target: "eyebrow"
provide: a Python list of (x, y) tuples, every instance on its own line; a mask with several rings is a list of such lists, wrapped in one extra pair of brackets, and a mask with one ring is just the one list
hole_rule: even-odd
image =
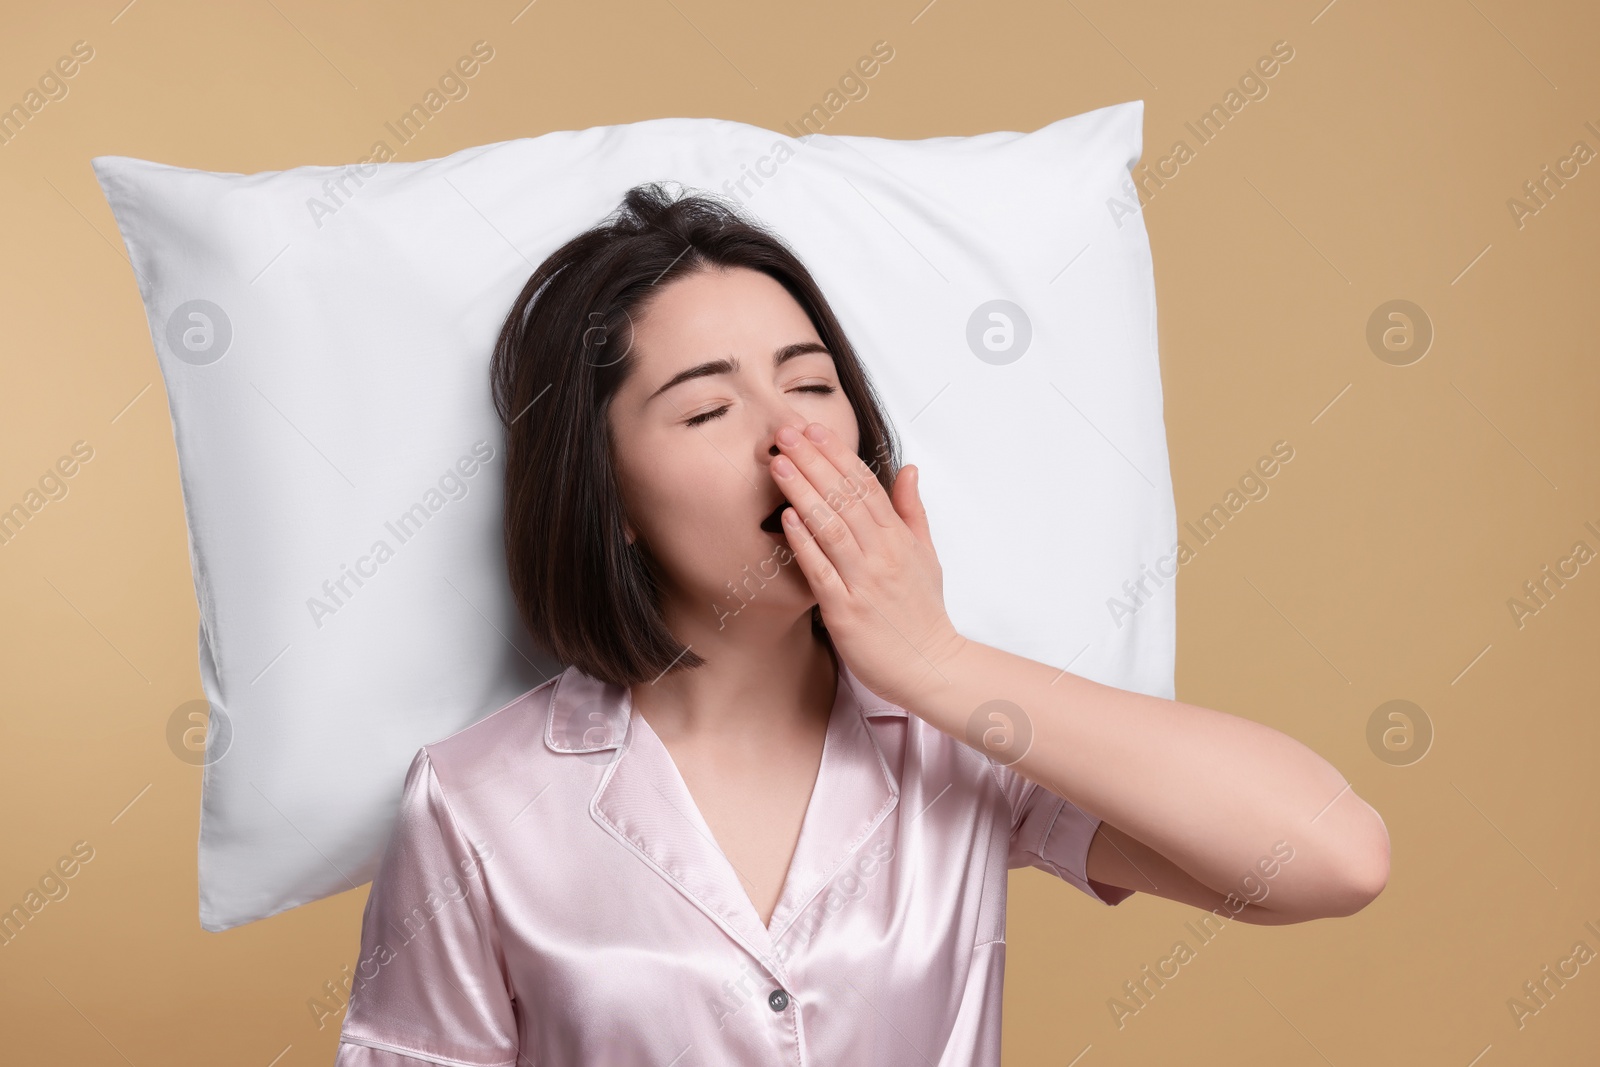
[[(671, 388), (688, 381), (704, 377), (734, 373), (741, 367), (737, 358), (724, 358), (699, 364), (676, 374), (644, 400), (646, 404)], [(831, 355), (825, 345), (814, 341), (793, 343), (778, 349), (773, 353), (773, 367), (777, 368), (789, 360), (805, 354), (816, 353)]]

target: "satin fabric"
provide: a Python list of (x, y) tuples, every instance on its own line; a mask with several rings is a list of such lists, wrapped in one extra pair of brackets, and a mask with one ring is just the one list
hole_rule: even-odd
[(663, 743), (632, 707), (631, 693), (570, 668), (477, 723), (418, 751), (406, 776), (399, 818), (371, 890), (335, 1067), (725, 1065), (999, 1067), (1008, 869), (1031, 864), (1109, 905), (1132, 892), (1087, 881), (1085, 857), (1099, 819), (868, 691), (837, 655), (839, 678), (817, 778), (780, 899), (766, 926), (717, 845)]

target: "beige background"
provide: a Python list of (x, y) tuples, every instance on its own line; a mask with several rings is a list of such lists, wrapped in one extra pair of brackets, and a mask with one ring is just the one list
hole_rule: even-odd
[[(1587, 964), (1519, 1027), (1507, 1002), (1582, 943), (1600, 953), (1596, 712), (1600, 563), (1590, 562), (1519, 626), (1507, 602), (1581, 541), (1600, 552), (1594, 321), (1600, 162), (1590, 162), (1519, 226), (1507, 202), (1583, 143), (1600, 151), (1599, 13), (1582, 3), (1119, 3), (737, 4), (715, 0), (340, 7), (290, 0), (216, 4), (114, 1), (10, 7), (0, 39), (0, 106), (18, 101), (81, 39), (94, 56), (0, 153), (0, 312), (7, 326), (0, 414), (0, 508), (16, 503), (80, 439), (95, 453), (1, 555), (0, 904), (8, 908), (80, 840), (94, 855), (13, 942), (0, 948), (0, 1057), (11, 1063), (301, 1065), (331, 1062), (339, 1016), (320, 1030), (307, 1002), (356, 957), (366, 887), (220, 935), (198, 928), (195, 862), (200, 773), (169, 752), (164, 731), (173, 708), (199, 696), (194, 597), (166, 399), (132, 274), (88, 159), (114, 153), (222, 172), (353, 162), (478, 39), (496, 56), (398, 157), (415, 161), (498, 140), (664, 116), (717, 116), (778, 128), (812, 108), (879, 38), (896, 54), (826, 131), (908, 138), (1023, 129), (1131, 98), (1146, 100), (1146, 166), (1184, 139), (1194, 154), (1145, 198), (1157, 278), (1167, 418), (1180, 523), (1199, 519), (1279, 439), (1295, 457), (1180, 573), (1178, 696), (1281, 728), (1330, 759), (1386, 818), (1394, 846), (1390, 887), (1359, 916), (1272, 929), (1233, 924), (1204, 946), (1183, 925), (1199, 912), (1144, 895), (1107, 910), (1037, 870), (1014, 873), (1004, 1040), (1007, 1064), (1579, 1064), (1600, 1060), (1600, 961)], [(1368, 346), (1368, 319), (1398, 298), (1418, 305), (1435, 333), (1423, 358), (1397, 367)], [(1280, 40), (1295, 56), (1205, 145), (1189, 128)], [(1368, 719), (1394, 699), (1413, 701), (1435, 734), (1425, 759), (1368, 744)], [(1182, 939), (1196, 955), (1120, 1029), (1107, 1004)]]

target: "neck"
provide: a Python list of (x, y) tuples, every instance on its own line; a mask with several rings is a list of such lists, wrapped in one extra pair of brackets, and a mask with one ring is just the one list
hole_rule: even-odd
[(669, 617), (669, 627), (707, 661), (697, 669), (671, 671), (654, 681), (631, 686), (633, 708), (663, 740), (711, 738), (732, 743), (824, 724), (831, 713), (840, 679), (831, 642), (813, 633), (809, 608), (793, 621), (764, 626), (749, 618), (744, 626), (724, 628), (681, 626)]

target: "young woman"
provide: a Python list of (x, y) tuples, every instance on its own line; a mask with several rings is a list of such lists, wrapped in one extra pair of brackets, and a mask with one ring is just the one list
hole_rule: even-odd
[(759, 1064), (998, 1065), (1008, 867), (1038, 866), (1107, 905), (1144, 891), (1250, 923), (1279, 924), (1354, 913), (1380, 893), (1389, 871), (1386, 827), (1334, 768), (1298, 741), (1241, 717), (1098, 684), (963, 637), (944, 611), (941, 572), (913, 467), (899, 467), (893, 435), (860, 361), (812, 277), (785, 244), (712, 199), (634, 188), (611, 218), (557, 250), (532, 276), (508, 317), (493, 356), (494, 399), (506, 428), (505, 545), (516, 601), (531, 635), (569, 668), (473, 726), (418, 751), (405, 783), (400, 819), (367, 903), (359, 964), (337, 1062), (345, 1067)]

